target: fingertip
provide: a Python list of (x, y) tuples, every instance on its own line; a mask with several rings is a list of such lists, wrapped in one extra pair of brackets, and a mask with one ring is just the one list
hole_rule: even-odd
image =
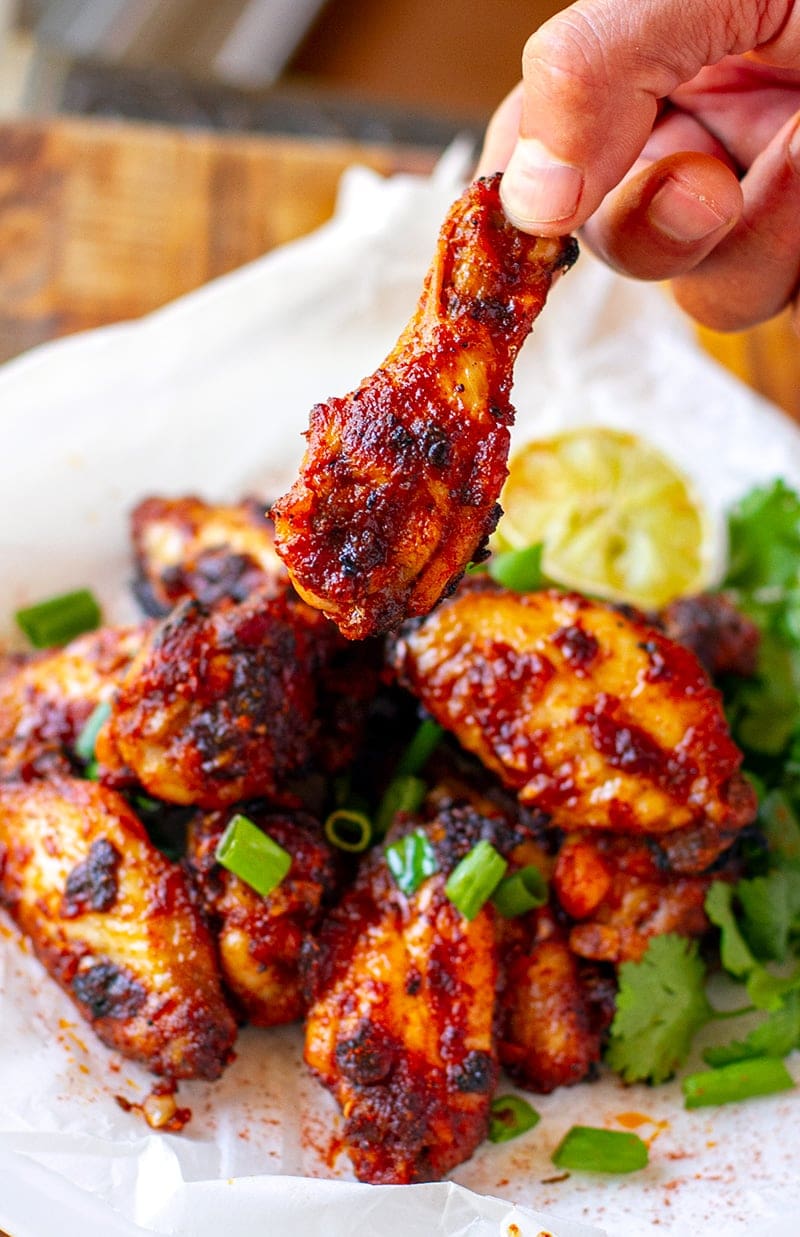
[(500, 196), (506, 215), (515, 226), (526, 232), (549, 234), (569, 231), (580, 222), (578, 213), (584, 191), (584, 175), (582, 169), (557, 158), (538, 139), (520, 137), (514, 146), (500, 186)]
[(587, 228), (590, 243), (608, 263), (626, 274), (639, 278), (657, 280), (674, 278), (693, 270), (728, 234), (741, 216), (743, 201), (741, 188), (734, 174), (713, 156), (691, 152), (682, 152), (662, 159), (633, 174), (617, 191), (608, 197)]

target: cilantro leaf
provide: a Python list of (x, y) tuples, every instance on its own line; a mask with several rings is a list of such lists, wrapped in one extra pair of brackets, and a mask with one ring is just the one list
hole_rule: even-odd
[(788, 869), (777, 869), (765, 875), (739, 881), (735, 887), (734, 893), (742, 908), (741, 930), (756, 957), (780, 962), (786, 959), (791, 937), (797, 930), (800, 919), (800, 871)]
[(611, 1028), (607, 1062), (626, 1081), (664, 1082), (686, 1060), (694, 1034), (714, 1015), (704, 991), (705, 966), (699, 956), (697, 942), (674, 934), (668, 934), (652, 938), (640, 962), (624, 962), (619, 969), (620, 984), (615, 1015)]
[(737, 606), (757, 623), (761, 633), (758, 672), (753, 680), (735, 680), (728, 685), (726, 704), (736, 739), (744, 748), (760, 755), (780, 757), (800, 725), (800, 497), (778, 479), (771, 486), (756, 488), (746, 495), (729, 515), (730, 564), (724, 587), (732, 591)]
[(794, 990), (787, 994), (785, 1001), (741, 1041), (734, 1041), (726, 1045), (705, 1048), (703, 1058), (708, 1065), (716, 1067), (756, 1057), (767, 1056), (782, 1058), (800, 1045), (800, 993)]
[(800, 724), (800, 648), (788, 643), (780, 631), (773, 631), (740, 599), (738, 605), (757, 622), (761, 632), (757, 674), (754, 679), (740, 680), (728, 691), (728, 711), (736, 739), (745, 750), (772, 757), (781, 755)]
[(795, 586), (800, 578), (800, 498), (779, 478), (769, 486), (753, 488), (731, 511), (729, 519), (729, 568), (726, 584), (748, 591), (770, 587), (774, 588)]
[(762, 967), (758, 967), (747, 977), (747, 992), (749, 1000), (755, 1008), (774, 1012), (780, 1009), (789, 994), (800, 989), (800, 968), (793, 975), (786, 977), (775, 976)]
[(720, 957), (724, 969), (737, 978), (745, 977), (757, 964), (753, 955), (739, 928), (733, 908), (734, 888), (729, 883), (715, 880), (710, 887), (705, 900), (705, 909), (710, 921), (721, 930)]
[(786, 789), (777, 789), (770, 791), (764, 798), (759, 809), (759, 824), (766, 838), (769, 848), (771, 861), (777, 866), (800, 866), (800, 822), (791, 802)]

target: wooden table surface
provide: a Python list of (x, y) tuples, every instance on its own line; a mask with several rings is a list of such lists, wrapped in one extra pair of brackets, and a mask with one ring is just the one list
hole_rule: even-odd
[[(242, 136), (73, 119), (0, 124), (0, 360), (7, 359), (44, 340), (142, 314), (320, 225), (333, 209), (338, 178), (347, 165), (358, 160), (383, 173), (429, 170), (433, 161), (432, 152), (258, 136)], [(800, 421), (800, 345), (784, 315), (756, 330), (726, 337), (701, 331), (702, 343), (722, 362)]]

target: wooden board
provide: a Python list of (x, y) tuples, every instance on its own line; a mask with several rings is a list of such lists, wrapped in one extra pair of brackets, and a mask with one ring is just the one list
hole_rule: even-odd
[[(431, 152), (294, 139), (238, 136), (96, 121), (61, 119), (44, 123), (0, 123), (0, 361), (16, 355), (36, 343), (74, 331), (140, 315), (318, 226), (331, 214), (340, 173), (352, 162), (363, 162), (383, 173), (429, 170), (435, 158)], [(800, 345), (785, 314), (755, 330), (726, 337), (701, 331), (702, 344), (729, 368), (800, 421)]]
[(272, 138), (234, 136), (96, 121), (62, 120), (40, 124), (0, 124), (0, 361), (42, 341), (83, 329), (141, 315), (321, 225), (332, 213), (339, 176), (347, 165), (360, 161), (383, 173), (430, 170), (434, 156), (429, 152)]

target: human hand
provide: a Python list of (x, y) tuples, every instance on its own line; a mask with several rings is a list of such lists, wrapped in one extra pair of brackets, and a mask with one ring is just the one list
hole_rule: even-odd
[(800, 7), (787, 0), (613, 0), (580, 0), (544, 24), (525, 45), (522, 82), (501, 104), (488, 127), (479, 173), (506, 169), (500, 193), (508, 216), (525, 231), (556, 236), (581, 227), (591, 247), (616, 269), (643, 279), (673, 279), (677, 301), (696, 319), (719, 330), (743, 329), (793, 303), (795, 328), (800, 332)]

